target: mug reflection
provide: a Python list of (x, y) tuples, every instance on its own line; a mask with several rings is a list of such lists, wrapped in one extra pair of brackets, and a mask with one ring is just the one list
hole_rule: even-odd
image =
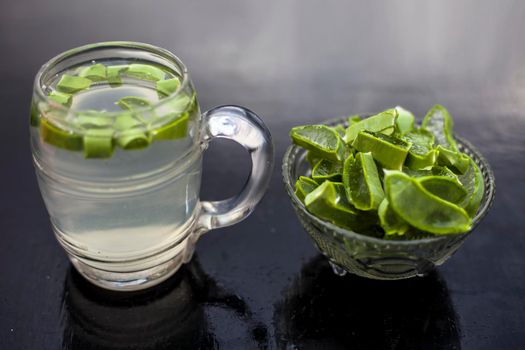
[(395, 281), (368, 280), (354, 275), (338, 276), (334, 274), (326, 259), (322, 256), (317, 256), (304, 266), (300, 275), (286, 293), (284, 301), (277, 305), (275, 319), (278, 344), (280, 348), (290, 348), (307, 349), (312, 348), (335, 349), (344, 348), (361, 349), (460, 349), (460, 334), (459, 323), (452, 304), (446, 283), (437, 272), (432, 272), (426, 277)]
[(207, 307), (218, 307), (235, 315), (251, 335), (252, 346), (267, 344), (266, 328), (254, 320), (248, 306), (240, 297), (223, 289), (209, 276), (203, 271), (195, 256), (192, 261), (184, 266), (171, 278), (154, 288), (138, 292), (125, 293), (108, 291), (94, 286), (83, 278), (72, 268), (67, 273), (63, 298), (63, 303), (65, 327), (63, 341), (63, 349), (211, 349), (220, 347), (220, 339), (214, 334), (213, 327), (206, 315)]

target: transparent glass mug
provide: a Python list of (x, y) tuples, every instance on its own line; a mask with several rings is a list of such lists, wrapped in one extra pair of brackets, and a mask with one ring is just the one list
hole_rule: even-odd
[[(258, 116), (243, 107), (233, 106), (218, 107), (201, 115), (192, 83), (185, 65), (169, 51), (149, 45), (129, 42), (109, 42), (85, 46), (65, 52), (52, 59), (41, 68), (35, 79), (31, 112), (31, 146), (39, 185), (55, 235), (78, 271), (90, 281), (102, 287), (115, 290), (137, 290), (152, 286), (166, 279), (192, 257), (196, 240), (206, 231), (235, 224), (248, 216), (262, 197), (269, 183), (273, 164), (273, 148), (269, 131)], [(226, 138), (241, 144), (251, 155), (252, 167), (248, 180), (238, 195), (225, 200), (212, 202), (200, 201), (199, 196), (203, 152), (212, 138)], [(139, 91), (150, 94), (155, 83), (150, 74), (159, 70), (180, 81), (171, 91), (152, 103), (140, 105), (115, 105), (115, 110), (88, 111), (87, 107)], [(58, 77), (86, 73), (85, 68), (95, 66), (86, 75), (90, 87), (71, 94), (56, 94)], [(137, 99), (125, 97), (130, 104)], [(131, 129), (122, 129), (118, 125), (127, 125)]]

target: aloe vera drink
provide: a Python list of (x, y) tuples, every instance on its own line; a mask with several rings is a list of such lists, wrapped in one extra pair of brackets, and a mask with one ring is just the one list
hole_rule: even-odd
[[(91, 260), (90, 265), (96, 267), (96, 260), (111, 261), (129, 261), (142, 258), (166, 248), (168, 244), (183, 241), (195, 215), (200, 185), (201, 152), (195, 152), (198, 142), (197, 120), (199, 111), (193, 95), (187, 94), (184, 100), (169, 101), (168, 95), (179, 88), (181, 77), (175, 72), (160, 69), (144, 62), (118, 60), (84, 64), (61, 72), (48, 82), (44, 91), (57, 104), (50, 107), (40, 106), (41, 114), (32, 116), (31, 138), (36, 166), (49, 165), (38, 177), (55, 232), (61, 242), (80, 249), (84, 258)], [(141, 270), (142, 266), (127, 265), (123, 270)], [(62, 105), (66, 111), (59, 113)]]

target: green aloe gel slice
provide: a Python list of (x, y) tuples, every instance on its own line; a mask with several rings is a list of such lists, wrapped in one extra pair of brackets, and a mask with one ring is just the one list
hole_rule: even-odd
[(334, 182), (340, 182), (342, 179), (343, 168), (341, 162), (334, 162), (324, 159), (322, 159), (315, 165), (312, 171), (312, 178), (318, 183), (328, 180)]
[(339, 183), (334, 183), (329, 181), (325, 181), (313, 191), (306, 195), (305, 200), (305, 205), (308, 211), (314, 215), (322, 219), (332, 223), (338, 226), (352, 230), (361, 230), (370, 226), (373, 222), (369, 217), (355, 209), (346, 199), (343, 185)]
[(401, 170), (411, 146), (411, 144), (405, 141), (378, 133), (366, 132), (359, 132), (351, 146), (358, 151), (364, 153), (370, 152), (375, 160), (381, 164), (385, 169)]
[(395, 127), (396, 125), (396, 130), (399, 134), (403, 135), (407, 133), (412, 131), (414, 128), (414, 122), (415, 118), (412, 112), (409, 111), (400, 106), (396, 106), (395, 108), (398, 113), (398, 118), (397, 116)]
[[(348, 118), (348, 124), (349, 126), (356, 123), (360, 122), (363, 119), (358, 115), (353, 115)], [(345, 133), (346, 135), (346, 131), (345, 129)]]
[(128, 150), (145, 148), (151, 143), (152, 139), (151, 134), (145, 131), (143, 123), (135, 118), (132, 114), (124, 114), (117, 117), (114, 124), (114, 127), (118, 132), (116, 140), (117, 144), (122, 148)]
[(182, 115), (170, 123), (161, 127), (157, 129), (152, 132), (154, 140), (171, 140), (180, 139), (186, 137), (188, 129), (189, 113), (183, 113)]
[(484, 181), (483, 176), (479, 168), (475, 162), (470, 158), (469, 166), (463, 175), (460, 175), (459, 178), (465, 189), (467, 193), (464, 199), (459, 205), (464, 208), (468, 214), (472, 217), (476, 215), (479, 206), (483, 197), (484, 189)]
[(171, 79), (161, 80), (156, 82), (156, 89), (162, 97), (167, 96), (171, 94), (177, 90), (180, 85), (180, 80), (177, 78), (173, 78)]
[(48, 96), (51, 100), (65, 106), (69, 106), (71, 104), (72, 100), (72, 95), (70, 94), (57, 91), (52, 91)]
[(421, 177), (417, 179), (422, 186), (428, 191), (433, 194), (447, 201), (456, 204), (460, 204), (467, 194), (466, 189), (457, 181), (449, 177), (443, 176), (427, 176), (425, 177)]
[(61, 148), (72, 151), (78, 151), (82, 150), (83, 141), (81, 136), (70, 132), (65, 131), (55, 126), (49, 122), (45, 119), (41, 118), (40, 121), (40, 135), (43, 141), (47, 143), (55, 146)]
[(133, 109), (149, 107), (152, 103), (147, 99), (135, 96), (127, 96), (118, 100), (116, 103), (120, 107), (125, 110), (133, 110)]
[(334, 161), (342, 161), (344, 156), (344, 146), (342, 141), (336, 131), (329, 127), (324, 125), (308, 125), (306, 126), (299, 126), (291, 129), (290, 134), (293, 143), (304, 148), (321, 158)]
[(438, 152), (433, 149), (432, 148), (434, 141), (434, 136), (429, 132), (423, 129), (409, 132), (404, 135), (403, 139), (412, 144), (410, 148), (404, 165), (411, 169), (420, 169), (432, 167), (436, 161)]
[(113, 118), (105, 116), (104, 114), (97, 111), (84, 111), (82, 112), (78, 112), (76, 117), (73, 122), (76, 125), (83, 129), (100, 128), (111, 128), (114, 122)]
[(396, 235), (399, 236), (403, 235), (408, 231), (409, 227), (408, 223), (396, 214), (389, 204), (388, 200), (385, 198), (381, 203), (378, 208), (378, 214), (381, 226), (385, 232), (386, 236), (392, 236)]
[(107, 79), (107, 75), (106, 66), (102, 64), (94, 64), (81, 69), (78, 75), (81, 77), (87, 78), (94, 82), (106, 80)]
[(121, 74), (125, 72), (129, 69), (129, 65), (116, 65), (114, 66), (110, 66), (106, 67), (106, 71), (108, 83), (112, 86), (114, 87), (119, 86), (122, 84)]
[(146, 64), (130, 64), (128, 69), (126, 70), (125, 74), (128, 76), (143, 80), (156, 81), (164, 79), (166, 74), (162, 69)]
[(380, 113), (362, 120), (358, 122), (354, 123), (347, 128), (345, 137), (344, 141), (350, 145), (356, 138), (359, 133), (363, 131), (376, 132), (381, 132), (387, 135), (391, 135), (394, 131), (395, 124), (398, 113), (396, 109), (389, 109)]
[(294, 194), (298, 197), (300, 201), (304, 203), (304, 200), (306, 196), (318, 187), (318, 183), (312, 179), (308, 177), (302, 176), (300, 176), (295, 185), (295, 189)]
[(418, 181), (401, 172), (388, 172), (385, 176), (385, 193), (390, 204), (395, 213), (412, 226), (422, 231), (438, 234), (450, 234), (467, 232), (471, 226), (471, 220), (464, 209), (440, 198), (427, 191)]
[(59, 92), (72, 94), (89, 88), (93, 82), (91, 80), (83, 77), (75, 76), (63, 74), (60, 79), (56, 86), (56, 88)]
[(452, 170), (458, 174), (463, 174), (467, 170), (469, 166), (469, 162), (470, 158), (466, 155), (458, 151), (452, 151), (439, 145), (438, 145), (436, 149), (438, 156), (437, 160), (438, 164), (445, 166)]
[(306, 156), (306, 161), (311, 165), (312, 169), (322, 158), (321, 158), (313, 152), (309, 151), (307, 151)]
[(438, 176), (445, 176), (455, 180), (459, 184), (461, 185), (457, 175), (449, 169), (447, 167), (435, 165), (430, 169), (416, 169), (416, 170), (403, 167), (403, 172), (412, 177)]
[(434, 135), (436, 144), (452, 151), (458, 151), (457, 145), (453, 137), (453, 121), (448, 111), (442, 105), (436, 105), (430, 109), (425, 116), (422, 123), (422, 128), (430, 132)]
[(84, 154), (85, 158), (109, 158), (112, 156), (114, 148), (113, 141), (113, 137), (114, 129), (90, 129), (86, 131), (84, 137), (83, 136)]
[(332, 128), (338, 133), (341, 138), (345, 136), (346, 132), (346, 130), (342, 125), (338, 125)]
[(345, 160), (343, 174), (343, 182), (348, 200), (358, 209), (366, 211), (378, 208), (379, 204), (384, 200), (384, 194), (376, 165), (371, 153), (357, 153), (356, 157), (350, 156)]

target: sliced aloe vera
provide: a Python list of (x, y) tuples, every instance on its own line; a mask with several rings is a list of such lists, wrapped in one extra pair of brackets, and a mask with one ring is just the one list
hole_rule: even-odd
[(384, 194), (376, 165), (371, 153), (357, 153), (355, 158), (351, 155), (345, 160), (343, 174), (343, 182), (348, 200), (358, 209), (366, 211), (378, 208), (379, 204), (384, 200)]
[(434, 165), (431, 169), (418, 169), (416, 170), (403, 167), (403, 172), (412, 177), (438, 176), (445, 176), (453, 179), (460, 184), (458, 177), (456, 174), (446, 167)]
[(362, 120), (358, 122), (354, 123), (347, 128), (346, 133), (344, 140), (346, 143), (351, 144), (355, 139), (360, 132), (364, 131), (375, 132), (379, 132), (383, 133), (387, 135), (391, 135), (394, 131), (395, 122), (397, 117), (398, 113), (396, 109), (389, 109), (380, 113)]
[(388, 200), (385, 197), (378, 208), (378, 215), (380, 220), (381, 226), (385, 232), (386, 236), (398, 235), (396, 236), (404, 235), (408, 231), (409, 227), (408, 223), (396, 214), (389, 204)]
[(179, 94), (175, 96), (162, 101), (159, 106), (155, 110), (155, 114), (160, 118), (172, 118), (183, 113), (184, 112), (189, 111), (192, 105), (195, 101), (189, 96), (185, 94)]
[(422, 128), (430, 132), (434, 135), (436, 144), (453, 151), (457, 151), (457, 144), (453, 137), (453, 121), (448, 111), (442, 105), (436, 105), (430, 109), (425, 116), (422, 123)]
[(412, 226), (422, 231), (438, 234), (450, 234), (467, 232), (471, 226), (471, 220), (464, 209), (440, 198), (427, 191), (418, 181), (401, 172), (388, 172), (385, 176), (385, 193), (390, 204), (395, 213)]
[(141, 97), (135, 96), (127, 96), (120, 99), (115, 103), (123, 109), (127, 110), (131, 110), (139, 108), (149, 107), (152, 103), (147, 99)]
[(84, 154), (85, 158), (108, 158), (112, 156), (114, 148), (113, 143), (113, 137), (114, 129), (90, 129), (85, 132), (83, 139), (84, 150)]
[(53, 91), (48, 95), (49, 99), (50, 99), (60, 104), (65, 106), (69, 106), (71, 103), (72, 99), (72, 95), (70, 94), (57, 91)]
[(60, 79), (56, 86), (56, 90), (60, 92), (72, 94), (89, 88), (93, 82), (91, 80), (83, 77), (69, 75), (63, 74)]
[(139, 128), (135, 129), (132, 129), (121, 131), (118, 135), (116, 139), (117, 144), (122, 148), (126, 150), (133, 150), (145, 148), (150, 144), (152, 139), (149, 134), (145, 132)]
[(156, 82), (156, 89), (158, 93), (162, 96), (167, 96), (171, 94), (177, 90), (180, 85), (180, 80), (177, 78), (171, 78), (173, 79), (160, 80)]
[(484, 194), (484, 181), (483, 176), (479, 168), (475, 162), (471, 158), (469, 161), (469, 166), (463, 175), (460, 175), (459, 178), (465, 189), (467, 193), (464, 199), (460, 204), (466, 211), (471, 217), (475, 216)]
[(370, 152), (375, 160), (379, 162), (384, 168), (389, 169), (400, 170), (406, 159), (411, 144), (396, 138), (387, 136), (380, 133), (375, 133), (364, 131), (366, 132), (359, 132), (352, 145), (357, 151), (364, 153)]
[(80, 70), (79, 75), (81, 77), (87, 78), (94, 82), (99, 81), (106, 80), (107, 78), (106, 66), (102, 64), (95, 64), (86, 67)]
[(340, 137), (344, 137), (346, 133), (346, 129), (341, 125), (336, 125), (336, 126), (332, 128), (338, 133)]
[[(363, 119), (358, 115), (353, 115), (348, 118), (348, 124), (349, 126), (356, 123), (360, 122)], [(346, 131), (345, 129), (345, 133), (346, 135)]]
[(96, 128), (108, 128), (112, 126), (115, 120), (111, 117), (105, 116), (104, 114), (97, 111), (84, 111), (82, 112), (78, 112), (76, 117), (73, 122), (77, 126), (87, 129)]
[(299, 199), (300, 201), (304, 203), (304, 200), (306, 196), (307, 195), (318, 187), (318, 183), (312, 179), (308, 177), (302, 176), (300, 176), (295, 185), (295, 192), (294, 192)]
[(344, 156), (344, 145), (336, 131), (329, 127), (324, 125), (308, 125), (306, 126), (300, 126), (292, 128), (290, 132), (290, 136), (295, 144), (302, 147), (321, 158), (334, 161), (342, 161)]
[(186, 137), (188, 129), (189, 113), (183, 113), (182, 115), (173, 121), (153, 131), (153, 140), (169, 140), (180, 139)]
[(411, 169), (420, 169), (432, 167), (436, 161), (438, 153), (432, 148), (434, 141), (434, 136), (429, 132), (423, 129), (412, 131), (404, 134), (403, 139), (412, 144), (411, 145), (404, 165)]
[(425, 176), (417, 179), (422, 186), (428, 191), (433, 194), (447, 201), (456, 204), (460, 204), (467, 194), (467, 192), (463, 186), (456, 180), (446, 176)]
[(117, 65), (113, 66), (110, 66), (106, 67), (106, 71), (108, 83), (112, 86), (118, 86), (122, 84), (121, 74), (125, 72), (129, 69), (129, 65)]
[(82, 136), (69, 132), (63, 130), (55, 126), (42, 117), (40, 120), (40, 133), (42, 140), (49, 144), (53, 145), (57, 147), (72, 151), (78, 151), (82, 150)]
[(159, 68), (146, 64), (130, 64), (128, 69), (125, 71), (126, 75), (132, 77), (143, 80), (156, 81), (164, 79), (165, 75), (166, 75), (164, 71)]
[(463, 174), (468, 169), (469, 163), (470, 158), (466, 155), (458, 151), (452, 151), (443, 147), (439, 144), (436, 149), (438, 153), (437, 163), (440, 165), (445, 166), (452, 170), (458, 174)]
[(396, 120), (396, 130), (399, 134), (403, 135), (407, 133), (412, 131), (414, 128), (414, 122), (415, 118), (413, 114), (408, 110), (407, 110), (400, 106), (396, 106), (395, 108), (398, 113), (398, 116)]
[(325, 181), (321, 185), (311, 192), (305, 197), (305, 205), (308, 211), (314, 215), (322, 219), (341, 227), (353, 230), (361, 230), (370, 226), (373, 222), (370, 217), (355, 209), (346, 199), (343, 184)]
[(318, 183), (328, 180), (334, 182), (340, 182), (342, 179), (343, 168), (341, 162), (335, 162), (324, 159), (318, 161), (312, 171), (312, 178)]
[(306, 160), (310, 165), (313, 168), (321, 159), (318, 155), (310, 151), (307, 151), (306, 156)]

